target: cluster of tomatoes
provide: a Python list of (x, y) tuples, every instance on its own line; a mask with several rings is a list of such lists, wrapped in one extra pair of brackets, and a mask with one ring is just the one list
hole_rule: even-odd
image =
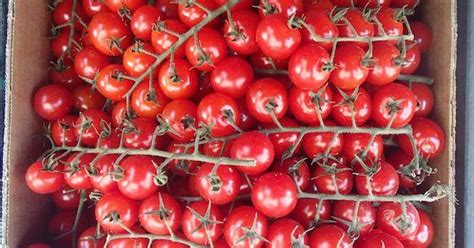
[[(359, 200), (325, 200), (324, 195), (393, 197), (401, 193), (415, 194), (428, 168), (426, 161), (441, 154), (444, 147), (444, 134), (438, 124), (428, 118), (434, 104), (433, 92), (425, 83), (396, 81), (402, 75), (413, 74), (419, 66), (422, 54), (430, 48), (431, 35), (429, 27), (419, 21), (408, 21), (403, 13), (417, 4), (417, 0), (240, 0), (227, 12), (221, 7), (233, 1), (219, 0), (156, 1), (136, 0), (58, 0), (52, 5), (54, 26), (51, 47), (54, 62), (50, 72), (50, 84), (42, 86), (35, 92), (33, 105), (37, 114), (49, 123), (49, 134), (53, 150), (28, 167), (25, 177), (28, 187), (36, 193), (51, 194), (56, 209), (48, 228), (54, 247), (103, 247), (106, 242), (109, 247), (179, 247), (197, 246), (230, 247), (353, 247), (366, 248), (389, 247), (428, 247), (433, 238), (433, 227), (429, 215), (409, 202), (390, 201), (374, 202)], [(376, 135), (376, 130), (410, 130), (414, 135)], [(189, 155), (184, 159), (175, 159), (168, 154)], [(413, 33), (414, 41), (404, 39)], [(239, 160), (253, 165), (238, 165)], [(420, 160), (423, 166), (413, 165)]]

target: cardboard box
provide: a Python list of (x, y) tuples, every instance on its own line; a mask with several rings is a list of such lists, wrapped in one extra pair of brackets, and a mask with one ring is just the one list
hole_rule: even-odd
[[(41, 240), (46, 234), (46, 223), (52, 212), (49, 197), (35, 194), (28, 189), (24, 182), (24, 174), (28, 165), (46, 149), (40, 140), (32, 137), (42, 130), (42, 123), (33, 111), (31, 101), (34, 90), (42, 83), (48, 83), (49, 49), (48, 33), (50, 14), (46, 9), (47, 0), (12, 0), (9, 5), (6, 77), (5, 146), (4, 152), (2, 215), (3, 234), (2, 247), (21, 247), (31, 241)], [(435, 78), (434, 90), (436, 95), (436, 104), (433, 116), (444, 129), (447, 139), (447, 145), (444, 154), (431, 163), (439, 172), (430, 178), (428, 183), (441, 182), (454, 188), (455, 112), (456, 107), (455, 98), (456, 29), (456, 0), (422, 0), (422, 5), (416, 10), (423, 20), (432, 27), (434, 35), (431, 51), (423, 59), (423, 74)], [(432, 246), (437, 248), (454, 247), (454, 216), (455, 212), (454, 195), (433, 204), (432, 216), (436, 230), (435, 239)]]

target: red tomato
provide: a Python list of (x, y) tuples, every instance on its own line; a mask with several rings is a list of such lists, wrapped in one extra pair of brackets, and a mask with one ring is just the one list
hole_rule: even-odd
[(379, 230), (375, 230), (365, 237), (358, 240), (356, 242), (354, 247), (357, 248), (383, 248), (387, 247), (400, 248), (404, 248), (403, 244), (395, 237), (389, 234), (382, 232)]
[(415, 235), (408, 237), (408, 239), (401, 242), (406, 246), (404, 247), (423, 248), (429, 247), (434, 237), (434, 227), (429, 215), (424, 211), (420, 209), (417, 209), (420, 217), (420, 225)]
[(257, 123), (256, 119), (251, 116), (246, 103), (246, 97), (243, 97), (239, 99), (238, 98), (237, 102), (239, 109), (240, 115), (240, 124), (239, 126), (242, 130), (247, 131), (255, 129)]
[[(70, 247), (73, 242), (73, 236), (71, 231), (75, 222), (76, 211), (68, 210), (63, 210), (54, 214), (49, 221), (47, 228), (48, 233), (53, 237), (57, 237), (61, 235), (66, 235), (61, 238), (53, 241), (54, 243), (54, 247)], [(80, 218), (78, 224), (76, 228), (77, 232), (80, 233), (86, 229), (88, 225), (86, 218)]]
[(157, 172), (154, 165), (152, 158), (147, 156), (142, 156), (138, 155), (136, 156), (131, 156), (125, 159), (120, 163), (123, 173), (119, 178), (117, 182), (118, 188), (121, 193), (126, 197), (130, 199), (137, 200), (143, 200), (145, 199), (158, 190), (158, 186), (153, 182)]
[(343, 157), (339, 158), (333, 159), (330, 158), (325, 161), (322, 159), (317, 162), (317, 166), (313, 172), (313, 176), (312, 180), (317, 189), (318, 192), (325, 194), (335, 194), (337, 191), (341, 194), (349, 194), (352, 190), (354, 183), (353, 175), (352, 174), (352, 170)]
[(52, 121), (62, 118), (68, 114), (72, 109), (73, 105), (73, 101), (71, 96), (68, 90), (64, 87), (58, 84), (49, 84), (42, 87), (35, 92), (33, 104), (36, 113), (42, 118), (47, 120)]
[[(260, 20), (259, 16), (255, 12), (248, 10), (240, 10), (231, 13), (233, 22), (232, 26), (227, 20), (224, 24), (223, 32), (225, 41), (231, 50), (239, 54), (244, 55), (248, 55), (260, 51), (256, 41), (256, 33), (258, 24)], [(221, 1), (223, 0), (216, 0)]]
[[(224, 231), (224, 236), (226, 241), (228, 245), (234, 248), (261, 247), (263, 246), (265, 241), (259, 238), (249, 237), (245, 237), (247, 234), (247, 230), (249, 230), (255, 234), (261, 237), (265, 237), (267, 234), (268, 224), (267, 220), (264, 215), (257, 211), (254, 207), (248, 206), (241, 206), (234, 209), (227, 217), (225, 222)], [(241, 240), (242, 236), (245, 239)]]
[(327, 82), (330, 76), (330, 55), (324, 48), (316, 44), (308, 44), (301, 47), (292, 54), (289, 63), (289, 69), (288, 67), (289, 77), (295, 86), (303, 90), (318, 90)]
[(140, 7), (146, 4), (146, 0), (104, 0), (104, 2), (109, 9), (113, 12), (116, 13), (120, 13), (126, 9), (132, 13)]
[(73, 8), (74, 6), (74, 15), (78, 15), (74, 17), (75, 24), (74, 22), (74, 29), (79, 31), (79, 30), (83, 29), (83, 27), (77, 20), (79, 17), (83, 20), (87, 20), (84, 9), (83, 9), (82, 5), (78, 3), (77, 3), (75, 7), (72, 0), (64, 0), (66, 1), (56, 2), (56, 4), (54, 10), (52, 14), (54, 24), (57, 26), (65, 25), (71, 22), (73, 18)]
[(249, 111), (250, 115), (259, 121), (265, 123), (270, 123), (274, 122), (272, 116), (273, 115), (277, 119), (281, 119), (285, 114), (287, 110), (288, 106), (288, 100), (287, 91), (285, 87), (277, 80), (270, 78), (263, 78), (254, 82), (247, 91), (246, 100), (247, 107)]
[(334, 65), (335, 69), (330, 74), (329, 80), (334, 86), (343, 90), (352, 90), (358, 87), (364, 83), (368, 76), (369, 72), (369, 67), (364, 64), (364, 60), (366, 53), (363, 49), (358, 46), (350, 44), (346, 44), (337, 47), (336, 52), (334, 59)]
[(62, 173), (64, 167), (57, 162), (52, 168), (46, 168), (42, 161), (36, 161), (28, 167), (25, 176), (25, 180), (28, 187), (34, 192), (40, 194), (49, 194), (57, 191), (61, 189), (64, 183), (64, 177)]
[(120, 146), (121, 142), (121, 133), (116, 129), (114, 129), (109, 132), (110, 131), (106, 131), (102, 132), (101, 138), (98, 147), (100, 147), (102, 149), (108, 149), (117, 148)]
[(377, 209), (377, 225), (380, 230), (389, 234), (393, 235), (400, 240), (405, 240), (417, 234), (420, 226), (420, 217), (417, 209), (409, 202), (405, 202), (406, 206), (406, 215), (403, 214), (402, 207), (400, 203), (388, 202), (383, 202)]
[(367, 78), (367, 83), (379, 86), (382, 85), (388, 84), (396, 80), (400, 73), (401, 69), (401, 62), (396, 61), (399, 59), (400, 53), (396, 46), (388, 42), (375, 42), (373, 45), (372, 59), (374, 60), (375, 64), (371, 69)]
[(384, 6), (389, 6), (392, 0), (358, 0), (358, 6), (363, 7), (368, 7), (372, 8)]
[(246, 60), (241, 58), (237, 56), (233, 56), (224, 59), (218, 64), (212, 72), (210, 81), (213, 88), (216, 92), (222, 93), (227, 95), (235, 99), (239, 98), (245, 95), (250, 85), (253, 81), (254, 77), (253, 71), (251, 66)]
[(189, 100), (174, 100), (167, 104), (164, 108), (161, 116), (165, 122), (169, 125), (172, 130), (167, 133), (172, 138), (177, 141), (183, 142), (187, 142), (192, 141), (195, 137), (195, 128), (197, 128), (196, 115), (197, 107), (195, 103)]
[(342, 248), (348, 248), (352, 247), (352, 241), (346, 232), (335, 224), (326, 224), (319, 226), (312, 231), (310, 235), (309, 243), (310, 247), (315, 248), (335, 247)]
[[(299, 133), (297, 132), (284, 132), (280, 133), (276, 133), (270, 134), (268, 136), (272, 143), (274, 148), (275, 158), (280, 159), (287, 155), (291, 155), (299, 153), (301, 147), (298, 143), (298, 145), (293, 153), (294, 154), (288, 154), (289, 151), (295, 146), (298, 141)], [(279, 121), (282, 126), (290, 128), (295, 128), (299, 126), (297, 122), (290, 118), (285, 116)], [(262, 128), (269, 129), (277, 128), (277, 125), (274, 123), (264, 123)]]
[(234, 167), (229, 166), (225, 165), (219, 165), (217, 169), (213, 173), (214, 164), (205, 163), (197, 170), (196, 175), (196, 184), (195, 186), (200, 195), (205, 199), (203, 200), (209, 201), (213, 204), (221, 205), (229, 203), (233, 201), (238, 195), (241, 184), (241, 175), (238, 170)]
[(52, 193), (51, 197), (56, 207), (62, 209), (68, 209), (72, 210), (77, 209), (78, 206), (80, 201), (80, 196), (79, 191), (78, 191), (67, 186), (63, 186), (62, 189), (59, 190), (53, 193)]
[(75, 153), (69, 157), (65, 164), (66, 164), (65, 172), (64, 177), (65, 181), (71, 188), (76, 189), (88, 189), (92, 187), (91, 181), (88, 172), (91, 163), (95, 158), (97, 154), (87, 153)]
[(170, 230), (167, 228), (169, 228), (174, 232), (180, 227), (180, 223), (182, 214), (182, 210), (180, 205), (177, 200), (170, 195), (162, 192), (158, 192), (157, 194), (153, 194), (142, 202), (139, 209), (138, 213), (139, 219), (141, 225), (147, 232), (159, 235), (164, 235), (169, 234)]
[(405, 6), (409, 8), (414, 8), (418, 2), (416, 1), (418, 0), (391, 0), (391, 4), (390, 6), (394, 8), (401, 8)]
[(51, 130), (51, 137), (56, 146), (75, 146), (78, 141), (78, 136), (74, 127), (74, 123), (78, 117), (69, 115), (57, 120), (52, 123)]
[(261, 173), (268, 169), (272, 163), (274, 158), (274, 152), (273, 145), (269, 138), (263, 134), (256, 131), (247, 132), (235, 139), (232, 145), (230, 153), (233, 159), (248, 160), (255, 160), (256, 165), (244, 167), (242, 166), (237, 167), (238, 170), (246, 174), (251, 175), (256, 175)]
[[(303, 149), (306, 155), (311, 159), (318, 158), (316, 157), (323, 154), (334, 155), (338, 155), (342, 151), (344, 140), (342, 134), (337, 134), (329, 132), (315, 132), (313, 133), (309, 133), (304, 136), (302, 140)], [(336, 124), (331, 121), (326, 121), (326, 126), (335, 126)]]
[[(179, 160), (175, 159), (175, 160), (170, 161), (168, 165), (167, 164), (167, 169), (176, 174), (181, 176), (185, 176), (190, 174), (195, 173), (196, 169), (201, 165), (201, 163), (197, 161)], [(187, 148), (181, 144), (175, 141), (169, 144), (166, 150), (171, 153), (178, 154), (182, 153), (187, 154), (192, 154), (194, 151), (194, 147)], [(193, 187), (195, 189), (194, 184)]]
[[(352, 201), (336, 201), (333, 207), (333, 216), (337, 218), (338, 222), (336, 224), (347, 231), (349, 227), (351, 232), (355, 232), (357, 235), (364, 236), (371, 232), (375, 225), (376, 213), (375, 209), (370, 202), (360, 202), (356, 213), (356, 202)], [(350, 226), (348, 226), (341, 221), (346, 221), (353, 224)], [(357, 220), (355, 225), (354, 223), (355, 217)]]
[(144, 238), (139, 238), (141, 239), (135, 238), (122, 238), (120, 239), (113, 240), (108, 244), (107, 248), (123, 248), (127, 247), (140, 248), (148, 248), (149, 240)]
[(75, 71), (79, 76), (93, 80), (102, 69), (111, 63), (111, 59), (107, 56), (100, 52), (94, 47), (90, 46), (91, 47), (86, 47), (77, 53), (74, 59), (74, 67)]
[(285, 16), (290, 17), (294, 15), (298, 16), (302, 14), (304, 9), (303, 1), (301, 0), (287, 0), (283, 1), (279, 0), (260, 0), (259, 3), (259, 13), (262, 18), (266, 16), (275, 14), (280, 13), (282, 13), (282, 15), (287, 15)]
[(235, 132), (235, 130), (231, 123), (232, 120), (238, 127), (240, 124), (240, 114), (239, 109), (235, 101), (231, 98), (223, 94), (219, 93), (211, 93), (203, 98), (198, 104), (197, 113), (197, 119), (198, 123), (202, 123), (201, 122), (211, 128), (211, 134), (215, 137), (220, 137), (229, 135)]
[(422, 53), (426, 52), (430, 49), (433, 37), (431, 28), (426, 24), (422, 22), (417, 21), (413, 21), (409, 23), (414, 36), (414, 40), (419, 46)]
[[(382, 27), (384, 32), (378, 28), (378, 25), (374, 25), (375, 29), (376, 36), (381, 36), (385, 33), (388, 36), (399, 36), (403, 35), (404, 25), (403, 21), (401, 18), (397, 19), (397, 10), (393, 9), (389, 7), (386, 7), (382, 8), (377, 12), (376, 17), (380, 23)], [(397, 44), (399, 40), (391, 40), (390, 42), (395, 45)]]
[(433, 108), (435, 99), (433, 92), (431, 88), (425, 84), (421, 83), (409, 83), (411, 84), (406, 84), (411, 90), (415, 96), (416, 100), (416, 104), (415, 117), (427, 117), (431, 112)]
[[(443, 152), (445, 145), (445, 135), (443, 131), (439, 125), (435, 122), (429, 119), (421, 117), (416, 118), (410, 123), (413, 131), (412, 131), (415, 141), (418, 153), (424, 158), (427, 159), (427, 158), (432, 159), (438, 156)], [(399, 135), (397, 139), (398, 142), (403, 151), (410, 155), (413, 155), (413, 147), (408, 136), (404, 135)]]
[(293, 211), (297, 203), (297, 197), (298, 193), (296, 185), (289, 175), (277, 172), (268, 172), (257, 179), (256, 183), (253, 186), (251, 196), (252, 202), (256, 209), (268, 217), (279, 218), (287, 215)]
[[(58, 35), (52, 38), (50, 42), (51, 52), (54, 58), (59, 59), (57, 60), (62, 60), (67, 63), (69, 63), (73, 61), (77, 51), (74, 47), (70, 46), (69, 45), (69, 31), (61, 30)], [(78, 43), (79, 43), (79, 36), (75, 34), (74, 36), (73, 34), (73, 40)]]
[(318, 113), (318, 109), (322, 119), (324, 119), (329, 116), (333, 107), (333, 93), (330, 87), (326, 87), (322, 88), (318, 91), (309, 91), (300, 89), (297, 87), (291, 87), (289, 95), (289, 107), (291, 112), (296, 119), (306, 124), (311, 125), (319, 125)]
[(125, 68), (121, 65), (115, 64), (111, 64), (101, 69), (96, 79), (96, 87), (99, 92), (104, 96), (108, 98), (113, 101), (120, 101), (125, 95), (132, 87), (134, 83), (133, 81), (127, 79), (119, 78), (118, 75), (125, 74)]
[(110, 56), (116, 56), (121, 55), (126, 48), (131, 45), (132, 39), (132, 35), (130, 30), (125, 24), (122, 20), (121, 17), (114, 13), (106, 12), (97, 14), (93, 17), (88, 27), (92, 42), (95, 48), (104, 54)]
[(169, 102), (169, 100), (160, 89), (159, 83), (155, 79), (151, 84), (147, 81), (149, 80), (145, 80), (139, 84), (133, 92), (131, 96), (131, 108), (138, 116), (151, 119), (156, 119), (157, 116), (164, 110), (164, 106)]
[[(254, 1), (252, 0), (239, 0), (236, 5), (234, 5), (231, 9), (232, 11), (245, 10), (252, 8), (253, 6)], [(214, 0), (220, 7), (230, 1), (228, 0)]]
[(359, 0), (331, 0), (332, 3), (337, 6), (342, 7), (353, 7), (353, 5), (351, 5), (351, 1), (354, 5), (357, 4)]
[[(364, 16), (361, 10), (353, 8), (355, 9), (350, 9), (344, 14), (344, 18), (352, 25), (354, 29), (353, 29), (343, 21), (341, 19), (338, 23), (339, 33), (341, 37), (355, 37), (356, 35), (353, 31), (356, 31), (357, 35), (365, 38), (373, 37), (375, 32), (374, 29), (374, 25), (367, 20)], [(367, 48), (368, 44), (367, 42), (345, 42), (345, 44), (354, 44), (359, 46), (363, 48)]]
[(420, 64), (421, 60), (421, 53), (419, 45), (416, 42), (406, 41), (406, 53), (403, 64), (401, 66), (401, 74), (412, 74), (416, 71)]
[(259, 50), (251, 55), (250, 60), (251, 64), (255, 67), (257, 68), (268, 69), (273, 69), (273, 67), (277, 68), (278, 69), (286, 69), (288, 66), (288, 64), (290, 57), (280, 60), (272, 59), (271, 57), (267, 56), (264, 54)]
[[(228, 50), (227, 45), (221, 33), (213, 29), (209, 28), (202, 28), (197, 34), (196, 36), (198, 40), (196, 42), (192, 36), (190, 39), (188, 39), (185, 45), (186, 49), (186, 56), (188, 60), (193, 66), (195, 68), (202, 71), (209, 71), (211, 70), (228, 55)], [(197, 44), (201, 47), (199, 48), (195, 45)]]
[(304, 228), (301, 224), (294, 220), (289, 218), (283, 218), (277, 220), (271, 224), (268, 230), (268, 233), (266, 237), (270, 242), (266, 244), (266, 248), (288, 248), (297, 247), (297, 245), (301, 245), (303, 247), (308, 244), (308, 238), (304, 232)]
[(187, 239), (193, 242), (203, 245), (207, 245), (214, 242), (218, 240), (221, 235), (223, 231), (223, 226), (222, 222), (224, 218), (224, 216), (218, 207), (213, 205), (208, 204), (208, 202), (204, 201), (197, 202), (191, 203), (188, 207), (183, 213), (181, 220), (182, 229), (184, 234)]
[(113, 175), (115, 171), (114, 164), (119, 158), (119, 154), (108, 154), (99, 157), (91, 167), (90, 172), (89, 171), (91, 183), (94, 189), (102, 193), (108, 193), (113, 192), (118, 190), (117, 183)]
[(74, 99), (74, 103), (75, 109), (82, 112), (91, 109), (102, 109), (106, 101), (106, 100), (99, 92), (92, 88), (94, 86), (90, 85), (84, 85), (73, 88), (72, 95)]
[[(124, 132), (123, 139), (123, 143), (124, 147), (128, 148), (143, 149), (147, 149), (151, 147), (154, 136), (155, 131), (157, 124), (155, 120), (146, 118), (139, 117), (127, 122), (122, 123), (122, 132)], [(157, 136), (156, 139), (160, 139), (163, 136)]]
[[(152, 30), (151, 37), (151, 43), (155, 51), (159, 54), (163, 53), (171, 47), (178, 39), (178, 37), (172, 34), (167, 32), (168, 31), (161, 30), (157, 27)], [(187, 31), (187, 27), (184, 24), (177, 20), (171, 19), (167, 19), (162, 22), (164, 27), (168, 30), (176, 33), (181, 34)], [(175, 49), (174, 56), (180, 58), (185, 56), (185, 46), (180, 46)]]
[(310, 170), (308, 164), (304, 160), (300, 158), (293, 157), (284, 160), (280, 162), (275, 163), (272, 170), (276, 172), (280, 172), (288, 175), (292, 177), (292, 178), (296, 184), (300, 189), (305, 190), (309, 186), (310, 180)]
[(82, 0), (82, 5), (87, 16), (91, 18), (97, 14), (102, 13), (110, 11), (109, 10), (105, 4), (104, 2), (95, 0)]
[(104, 124), (110, 125), (111, 121), (109, 116), (105, 113), (99, 110), (91, 109), (81, 113), (83, 114), (78, 117), (74, 124), (77, 136), (80, 137), (81, 144), (86, 146), (95, 147), (99, 138), (103, 131), (105, 126)]
[(81, 233), (77, 242), (77, 247), (80, 248), (95, 248), (104, 247), (106, 240), (106, 236), (101, 229), (98, 233), (96, 227), (90, 227)]
[(391, 83), (378, 88), (373, 95), (372, 102), (372, 106), (373, 106), (371, 118), (381, 127), (388, 127), (399, 128), (407, 125), (414, 117), (416, 108), (416, 98), (412, 91), (407, 87), (401, 84)]
[[(403, 174), (403, 167), (410, 165), (413, 159), (413, 156), (409, 155), (402, 150), (400, 148), (389, 153), (386, 157), (386, 161), (392, 165), (398, 172), (399, 170), (399, 175), (400, 187), (411, 189), (416, 187), (416, 183), (410, 178), (407, 176)], [(421, 171), (419, 171), (415, 170), (414, 173), (417, 174)]]
[[(302, 28), (301, 32), (302, 38), (302, 43), (310, 43), (314, 42), (316, 38), (322, 38), (331, 39), (339, 37), (339, 32), (338, 28), (334, 22), (330, 19), (329, 12), (323, 11), (308, 11), (304, 14), (306, 18), (304, 20), (307, 26)], [(333, 46), (334, 42), (328, 41), (326, 42), (315, 42), (319, 45), (329, 51), (330, 51)], [(317, 2), (322, 2), (321, 0)], [(316, 35), (316, 37), (313, 36)]]
[(371, 141), (372, 137), (370, 134), (363, 134), (358, 133), (354, 134), (344, 134), (344, 141), (343, 154), (349, 162), (355, 161), (357, 154), (361, 159), (365, 159), (360, 154), (369, 146), (367, 154), (367, 157), (369, 160), (376, 161), (382, 158), (383, 152), (383, 140), (381, 136), (376, 136), (372, 143)]
[(178, 4), (175, 3), (168, 0), (157, 0), (155, 4), (156, 7), (161, 10), (162, 15), (163, 15), (169, 18), (178, 18)]
[(384, 161), (380, 161), (372, 164), (365, 164), (368, 168), (366, 171), (358, 162), (355, 166), (355, 172), (359, 174), (355, 176), (355, 181), (357, 192), (362, 195), (369, 195), (371, 190), (373, 195), (391, 196), (395, 195), (398, 191), (399, 187), (399, 177), (396, 171), (391, 164)]
[(149, 41), (151, 38), (152, 31), (152, 27), (158, 20), (163, 18), (160, 10), (156, 7), (148, 5), (144, 5), (136, 10), (131, 19), (130, 24), (131, 30), (135, 37), (142, 40)]
[[(211, 11), (217, 8), (219, 6), (212, 0), (196, 0), (197, 4), (191, 3), (179, 2), (178, 9), (178, 15), (180, 19), (186, 26), (190, 28), (196, 25), (206, 18), (208, 14), (207, 14), (205, 10), (200, 7), (201, 6)], [(210, 26), (215, 26), (220, 22), (216, 19), (210, 23)]]
[(206, 143), (202, 146), (202, 151), (204, 155), (215, 157), (229, 157), (230, 155), (230, 151), (233, 141), (234, 140), (229, 140), (225, 142), (225, 143), (221, 141), (210, 142)]
[[(151, 248), (188, 248), (188, 246), (187, 245), (176, 242), (175, 242), (168, 240), (155, 240), (152, 245)], [(218, 248), (217, 243), (214, 243), (215, 247)]]
[[(138, 208), (137, 204), (132, 200), (128, 199), (119, 192), (105, 193), (101, 198), (96, 204), (95, 211), (96, 219), (103, 229), (108, 232), (115, 233), (123, 232), (125, 230), (120, 226), (122, 225), (128, 228), (132, 227), (136, 223), (138, 218), (137, 214)], [(111, 215), (118, 214), (121, 225), (120, 225), (113, 221)]]
[[(132, 77), (138, 77), (147, 72), (147, 71), (152, 65), (156, 59), (152, 56), (140, 51), (141, 49), (153, 54), (153, 47), (148, 43), (140, 43), (138, 44), (133, 44), (127, 48), (123, 55), (123, 65), (126, 72)], [(157, 74), (158, 70), (155, 69), (153, 72), (153, 76)], [(140, 50), (137, 50), (138, 47)]]
[(301, 35), (298, 29), (290, 27), (288, 23), (288, 17), (284, 14), (277, 14), (273, 15), (270, 15), (261, 20), (257, 27), (256, 36), (256, 41), (261, 50), (265, 55), (278, 60), (288, 58), (298, 47), (301, 41)]
[[(333, 2), (332, 4), (331, 0), (319, 0), (316, 2), (313, 0), (303, 0), (305, 9), (307, 11), (324, 11), (328, 13), (330, 13), (334, 7)], [(358, 0), (354, 0), (356, 1)]]
[[(356, 90), (342, 91), (336, 91), (334, 98), (334, 103), (333, 108), (331, 113), (331, 117), (339, 124), (343, 126), (353, 126), (354, 124), (357, 126), (361, 126), (366, 123), (369, 119), (372, 111), (372, 101), (370, 95), (364, 88), (360, 88)], [(352, 123), (352, 116), (354, 116), (355, 123)]]
[(198, 87), (198, 74), (196, 70), (192, 68), (188, 61), (183, 59), (175, 58), (173, 64), (170, 63), (170, 61), (165, 62), (161, 67), (159, 71), (158, 79), (160, 84), (160, 87), (163, 92), (168, 98), (176, 100), (177, 99), (184, 99), (189, 98), (196, 94)]
[(295, 208), (291, 214), (291, 217), (298, 221), (298, 222), (302, 224), (305, 229), (315, 226), (320, 220), (329, 220), (331, 217), (331, 205), (330, 201), (323, 201), (319, 205), (320, 201), (318, 199), (303, 198), (299, 199)]
[(123, 122), (130, 114), (127, 113), (126, 104), (125, 100), (117, 102), (113, 105), (112, 110), (111, 116), (113, 128), (114, 126), (115, 128), (121, 126)]
[(74, 88), (83, 84), (83, 82), (78, 76), (75, 71), (73, 66), (67, 65), (63, 63), (59, 63), (50, 67), (49, 73), (49, 77), (50, 81), (56, 84), (59, 84), (65, 87), (70, 90), (70, 89)]

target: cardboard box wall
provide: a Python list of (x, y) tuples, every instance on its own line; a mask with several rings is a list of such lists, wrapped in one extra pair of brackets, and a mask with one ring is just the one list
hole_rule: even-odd
[[(48, 219), (52, 212), (49, 197), (32, 193), (24, 183), (24, 174), (28, 165), (45, 150), (40, 139), (33, 139), (34, 135), (42, 131), (42, 123), (34, 113), (31, 103), (31, 97), (35, 89), (42, 83), (46, 83), (48, 79), (49, 42), (47, 36), (50, 23), (50, 14), (46, 9), (47, 0), (11, 0), (9, 6), (6, 76), (5, 145), (3, 152), (3, 171), (2, 228), (3, 232), (2, 247), (21, 247), (30, 242), (40, 240), (46, 235)], [(435, 78), (434, 90), (436, 97), (436, 103), (433, 115), (446, 133), (447, 140), (445, 153), (431, 163), (440, 171), (430, 178), (428, 183), (439, 182), (447, 184), (454, 188), (455, 110), (456, 16), (456, 0), (422, 0), (416, 14), (421, 14), (421, 19), (432, 27), (434, 36), (431, 51), (423, 57), (423, 74)], [(454, 195), (433, 204), (433, 220), (436, 230), (435, 239), (432, 246), (437, 248), (454, 247)]]

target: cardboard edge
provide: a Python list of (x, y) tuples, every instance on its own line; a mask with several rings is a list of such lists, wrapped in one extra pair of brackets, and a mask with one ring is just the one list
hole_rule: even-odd
[(1, 247), (8, 247), (8, 234), (9, 212), (9, 193), (10, 195), (9, 184), (10, 149), (11, 139), (10, 131), (11, 121), (11, 101), (12, 103), (11, 94), (11, 84), (13, 72), (12, 64), (13, 56), (12, 52), (13, 50), (13, 37), (14, 23), (15, 1), (9, 1), (7, 19), (7, 34), (5, 68), (5, 101), (4, 124), (4, 136), (3, 140), (4, 144), (3, 151), (3, 166), (2, 170), (3, 174), (2, 183), (2, 203), (1, 226), (3, 233), (0, 241)]

